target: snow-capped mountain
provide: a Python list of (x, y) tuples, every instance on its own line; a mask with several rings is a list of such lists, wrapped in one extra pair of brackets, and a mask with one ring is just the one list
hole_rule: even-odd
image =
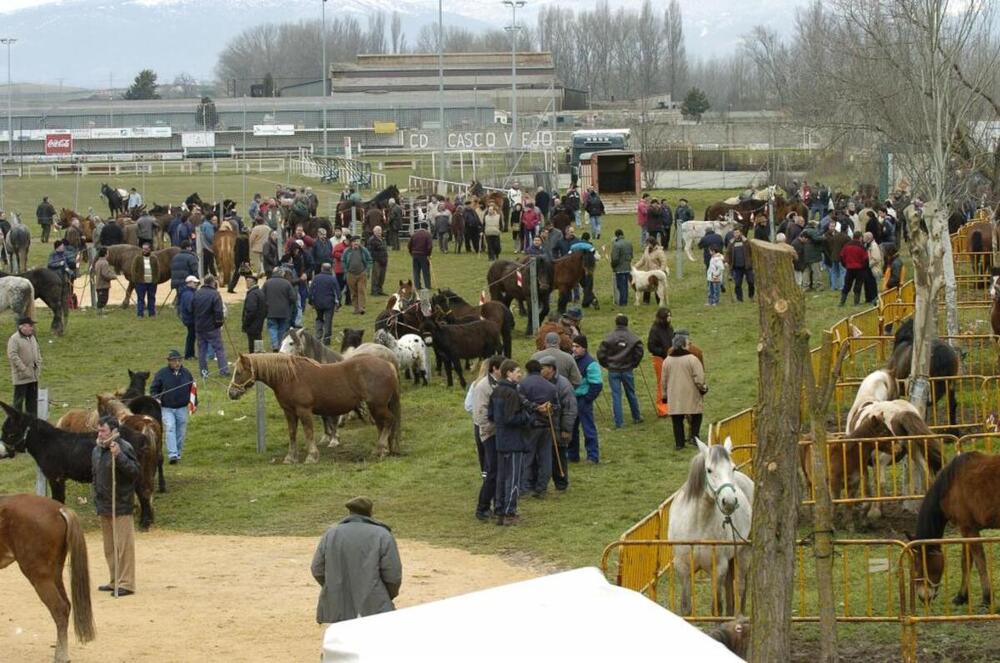
[[(138, 70), (149, 67), (157, 71), (163, 82), (184, 71), (200, 79), (212, 79), (217, 56), (224, 44), (244, 29), (261, 23), (318, 19), (321, 11), (321, 0), (0, 0), (0, 36), (17, 37), (13, 56), (15, 81), (102, 87), (124, 87)], [(789, 25), (798, 0), (760, 0), (744, 2), (733, 0), (680, 0), (685, 23), (687, 53), (695, 57), (731, 51), (751, 26), (770, 16), (769, 24)], [(331, 0), (326, 6), (328, 18), (349, 13), (363, 19), (374, 11), (401, 12), (406, 33), (412, 37), (424, 24), (437, 22), (437, 0)], [(509, 9), (498, 0), (479, 2), (444, 0), (444, 23), (475, 29), (501, 26), (509, 22)], [(517, 19), (533, 25), (541, 7), (554, 5), (579, 9), (590, 8), (599, 0), (530, 0)], [(640, 6), (642, 0), (611, 0), (611, 9)], [(659, 0), (653, 4), (658, 13), (667, 5)]]

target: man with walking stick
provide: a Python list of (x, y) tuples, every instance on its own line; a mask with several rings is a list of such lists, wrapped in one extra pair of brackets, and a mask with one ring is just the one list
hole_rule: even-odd
[(133, 517), (133, 498), (139, 467), (135, 452), (130, 444), (119, 437), (119, 423), (114, 417), (106, 416), (100, 420), (97, 432), (96, 446), (92, 452), (93, 496), (96, 511), (101, 523), (104, 551), (111, 579), (108, 584), (100, 586), (98, 590), (111, 592), (112, 597), (128, 596), (135, 593), (135, 559)]
[(528, 375), (522, 379), (518, 386), (518, 391), (523, 398), (537, 406), (527, 431), (528, 449), (523, 458), (520, 493), (532, 492), (535, 498), (541, 498), (545, 496), (551, 473), (552, 465), (553, 448), (548, 415), (558, 407), (558, 393), (555, 386), (541, 375), (541, 364), (535, 360), (529, 360), (525, 365)]
[(577, 401), (573, 386), (568, 379), (558, 373), (557, 359), (547, 356), (538, 360), (541, 365), (541, 375), (557, 388), (559, 410), (557, 419), (551, 412), (547, 415), (554, 456), (551, 471), (556, 490), (565, 491), (568, 487), (568, 449), (577, 416)]

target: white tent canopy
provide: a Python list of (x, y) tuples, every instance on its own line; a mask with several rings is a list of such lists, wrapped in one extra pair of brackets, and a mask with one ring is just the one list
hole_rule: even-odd
[(324, 633), (323, 662), (396, 663), (403, 661), (466, 662), (517, 661), (655, 661), (686, 660), (708, 662), (741, 661), (721, 645), (679, 617), (634, 591), (610, 585), (597, 568), (583, 568), (399, 610), (333, 624)]

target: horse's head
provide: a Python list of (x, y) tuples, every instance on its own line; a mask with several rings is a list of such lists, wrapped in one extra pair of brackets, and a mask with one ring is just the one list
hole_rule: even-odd
[(342, 354), (350, 348), (358, 347), (363, 341), (364, 330), (360, 329), (353, 329), (345, 328), (343, 331), (343, 338), (340, 351)]
[(723, 445), (706, 445), (701, 440), (696, 438), (699, 450), (703, 457), (705, 476), (704, 486), (705, 490), (715, 503), (722, 514), (730, 517), (739, 507), (739, 492), (735, 484), (735, 466), (731, 458), (732, 444), (731, 438), (727, 437)]
[(129, 383), (128, 390), (132, 390), (133, 388), (141, 393), (145, 393), (145, 387), (150, 375), (150, 371), (133, 371), (128, 368)]
[(915, 545), (911, 550), (911, 581), (914, 592), (920, 600), (926, 603), (934, 599), (941, 584), (944, 566), (944, 555), (940, 545), (932, 544)]
[(994, 303), (995, 304), (1000, 305), (1000, 276), (994, 275), (991, 279), (990, 292), (990, 296)]
[(399, 280), (399, 288), (396, 294), (398, 302), (404, 306), (412, 303), (415, 296), (415, 289), (412, 280), (403, 281)]
[(291, 329), (285, 336), (280, 345), (278, 352), (282, 354), (297, 355), (302, 355), (304, 349), (301, 337), (301, 330), (295, 329)]
[(30, 422), (28, 417), (0, 400), (0, 405), (7, 416), (0, 431), (0, 458), (13, 458), (17, 452), (26, 452), (27, 438), (30, 431)]
[(237, 360), (234, 365), (231, 380), (228, 389), (228, 395), (232, 400), (236, 400), (240, 398), (256, 380), (256, 376), (254, 372), (252, 363), (248, 355), (240, 353)]

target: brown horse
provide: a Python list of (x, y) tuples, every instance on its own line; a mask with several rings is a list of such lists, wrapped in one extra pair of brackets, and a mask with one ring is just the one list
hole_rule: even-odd
[[(301, 422), (308, 445), (307, 463), (318, 463), (319, 453), (313, 433), (313, 415), (333, 417), (365, 409), (378, 429), (377, 455), (380, 459), (388, 453), (399, 453), (401, 419), (400, 388), (396, 369), (386, 361), (372, 356), (360, 356), (334, 364), (321, 364), (309, 358), (275, 353), (253, 354), (239, 354), (228, 390), (229, 397), (234, 400), (240, 398), (254, 382), (259, 381), (271, 387), (285, 415), (289, 434), (289, 450), (284, 460), (285, 464), (298, 463), (297, 426)], [(335, 434), (330, 446), (340, 444)]]
[(585, 283), (583, 298), (581, 303), (585, 307), (593, 303), (595, 308), (599, 308), (597, 301), (592, 292), (592, 276), (596, 263), (596, 257), (590, 251), (573, 251), (568, 255), (551, 262), (552, 275), (551, 280), (553, 289), (558, 290), (557, 310), (561, 313), (565, 312), (574, 288), (584, 283), (586, 277), (591, 276), (591, 286), (587, 288)]
[(462, 321), (480, 319), (488, 320), (496, 324), (501, 333), (504, 355), (510, 358), (512, 347), (512, 334), (514, 323), (510, 310), (500, 302), (490, 301), (478, 306), (471, 305), (449, 288), (439, 290), (431, 299), (432, 312), (436, 317), (440, 317), (450, 324)]
[[(965, 538), (979, 538), (981, 529), (994, 529), (1000, 526), (1000, 456), (971, 451), (957, 456), (945, 467), (924, 497), (918, 516), (916, 540), (943, 539), (946, 524), (951, 521)], [(917, 595), (924, 603), (933, 600), (940, 586), (945, 563), (945, 556), (939, 542), (915, 545), (913, 549), (911, 580)], [(991, 590), (987, 565), (982, 545), (978, 543), (963, 544), (962, 559), (962, 578), (959, 591), (952, 601), (956, 606), (968, 603), (970, 562), (974, 562), (980, 577), (983, 605), (991, 608)]]
[[(127, 284), (126, 292), (122, 305), (123, 309), (128, 307), (134, 287), (130, 280), (131, 274), (131, 267), (135, 257), (141, 254), (141, 248), (130, 244), (120, 244), (108, 247), (108, 261), (117, 273), (125, 277)], [(159, 278), (158, 283), (168, 282), (170, 278), (170, 264), (174, 256), (181, 251), (178, 247), (169, 247), (157, 251), (153, 251), (151, 255), (156, 258), (158, 264)]]
[[(57, 629), (57, 641), (54, 658), (55, 663), (68, 662), (68, 625), (71, 611), (76, 635), (81, 644), (95, 639), (95, 628), (91, 605), (89, 569), (86, 542), (76, 514), (55, 500), (28, 494), (18, 494), (0, 498), (0, 569), (16, 561), (23, 574), (31, 583), (39, 597), (49, 610)], [(72, 602), (63, 583), (63, 569), (68, 554), (71, 562), (70, 587)]]
[(108, 393), (97, 394), (97, 410), (100, 415), (108, 415), (113, 416), (122, 424), (140, 432), (150, 441), (152, 453), (143, 453), (140, 458), (141, 475), (139, 480), (141, 493), (151, 501), (153, 492), (153, 479), (158, 476), (159, 482), (159, 493), (167, 492), (163, 472), (163, 433), (161, 424), (155, 419), (147, 415), (133, 413), (129, 407), (112, 394)]
[(62, 430), (73, 433), (88, 433), (97, 431), (100, 415), (96, 410), (74, 409), (70, 409), (63, 414), (56, 422), (56, 427)]
[(504, 259), (495, 260), (490, 266), (486, 276), (491, 300), (498, 301), (509, 307), (513, 301), (517, 301), (520, 315), (527, 317), (527, 333), (532, 333), (532, 318), (526, 314), (526, 302), (530, 304), (531, 295), (529, 262), (536, 259), (537, 289), (540, 308), (540, 318), (547, 316), (549, 297), (552, 285), (551, 262), (529, 256), (524, 256), (517, 262)]
[(967, 250), (971, 255), (971, 262), (974, 274), (979, 275), (988, 275), (992, 267), (993, 235), (994, 231), (993, 224), (988, 221), (970, 223), (967, 238)]
[(558, 320), (550, 320), (541, 324), (535, 338), (535, 343), (537, 350), (542, 350), (546, 348), (545, 338), (548, 333), (555, 333), (559, 335), (559, 345), (560, 349), (566, 352), (571, 352), (572, 346), (572, 332), (567, 325)]
[(229, 283), (235, 268), (234, 262), (235, 258), (235, 250), (237, 233), (232, 229), (227, 226), (216, 231), (213, 240), (211, 249), (214, 254), (215, 264), (221, 283), (225, 284)]

